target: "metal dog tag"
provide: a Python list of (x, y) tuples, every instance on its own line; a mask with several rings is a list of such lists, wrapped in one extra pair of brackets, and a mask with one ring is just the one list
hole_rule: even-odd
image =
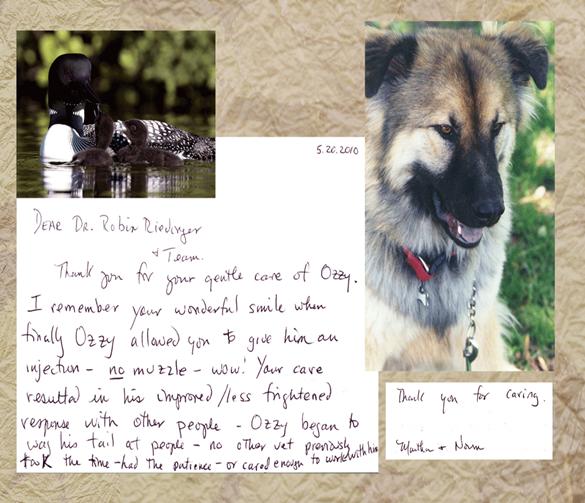
[(425, 307), (427, 307), (429, 303), (429, 296), (424, 287), (424, 283), (421, 283), (419, 287), (418, 292), (417, 300)]
[(474, 338), (468, 337), (466, 341), (465, 347), (463, 351), (463, 355), (467, 362), (470, 364), (476, 359), (479, 351), (479, 348)]

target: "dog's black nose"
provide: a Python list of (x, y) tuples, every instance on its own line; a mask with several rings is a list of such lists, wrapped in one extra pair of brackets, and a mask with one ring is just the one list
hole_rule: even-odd
[(480, 201), (472, 205), (476, 217), (481, 221), (484, 226), (493, 226), (504, 212), (505, 208), (502, 200), (498, 199), (494, 199), (492, 200), (488, 200)]

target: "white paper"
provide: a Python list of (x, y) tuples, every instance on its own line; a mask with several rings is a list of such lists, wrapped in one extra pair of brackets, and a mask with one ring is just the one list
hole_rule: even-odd
[(552, 436), (553, 406), (552, 383), (478, 383), (430, 382), (386, 383), (386, 459), (512, 459), (552, 459)]
[[(217, 199), (17, 200), (17, 245), (18, 249), (17, 322), (17, 471), (136, 472), (281, 472), (377, 471), (378, 461), (377, 374), (364, 372), (363, 189), (363, 138), (219, 138), (217, 144)], [(350, 147), (350, 153), (316, 153), (323, 146)]]

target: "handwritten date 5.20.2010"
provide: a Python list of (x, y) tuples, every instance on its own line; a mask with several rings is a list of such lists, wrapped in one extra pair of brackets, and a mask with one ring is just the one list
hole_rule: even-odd
[(326, 154), (350, 154), (359, 155), (359, 148), (354, 145), (327, 145), (319, 144), (316, 148), (317, 155)]

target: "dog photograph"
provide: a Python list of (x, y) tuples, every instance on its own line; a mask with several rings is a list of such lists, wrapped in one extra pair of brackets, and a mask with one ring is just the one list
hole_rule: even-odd
[(78, 198), (215, 197), (215, 31), (76, 31), (61, 30), (57, 31), (17, 31), (17, 197)]
[(379, 371), (479, 371), (554, 370), (554, 25), (549, 22), (367, 22), (365, 44), (366, 147), (365, 219), (366, 291), (366, 369)]

